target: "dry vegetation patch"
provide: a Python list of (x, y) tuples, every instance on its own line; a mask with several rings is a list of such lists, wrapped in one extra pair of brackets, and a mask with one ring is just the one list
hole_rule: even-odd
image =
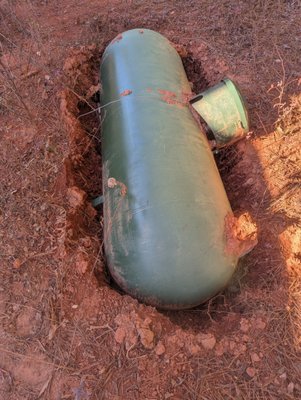
[[(301, 397), (300, 328), (301, 308), (300, 237), (300, 132), (301, 111), (298, 25), (301, 15), (299, 2), (257, 1), (251, 4), (243, 1), (197, 2), (90, 1), (81, 3), (71, 0), (47, 2), (0, 1), (0, 141), (0, 280), (0, 399), (10, 400), (29, 399), (206, 399), (296, 399)], [(102, 50), (121, 31), (135, 27), (157, 29), (178, 45), (189, 78), (196, 92), (215, 83), (226, 75), (237, 80), (246, 96), (250, 109), (252, 131), (247, 139), (217, 153), (216, 158), (232, 207), (238, 216), (247, 211), (256, 222), (258, 233), (258, 244), (252, 252), (244, 257), (229, 288), (201, 307), (186, 311), (161, 313), (155, 309), (140, 304), (114, 287), (106, 273), (102, 244), (102, 213), (91, 208), (90, 200), (101, 193), (101, 122), (97, 109), (98, 71)]]

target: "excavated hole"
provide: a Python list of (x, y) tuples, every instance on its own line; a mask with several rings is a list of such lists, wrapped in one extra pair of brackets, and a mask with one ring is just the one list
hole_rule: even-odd
[[(99, 97), (95, 93), (90, 98), (78, 99), (74, 116), (80, 123), (80, 128), (90, 144), (86, 150), (78, 149), (83, 159), (79, 165), (73, 163), (71, 170), (73, 184), (86, 193), (89, 202), (94, 198), (102, 194), (101, 145), (101, 119), (98, 111), (90, 112), (99, 106)], [(243, 311), (231, 304), (239, 291), (235, 276), (232, 285), (225, 292), (218, 295), (205, 304), (191, 310), (179, 311), (163, 311), (162, 313), (168, 316), (171, 321), (185, 329), (190, 328), (198, 330), (201, 326), (205, 328), (213, 322), (220, 319), (227, 313), (235, 309), (239, 312)], [(98, 252), (99, 262), (94, 265), (93, 270), (100, 285), (106, 284), (124, 296), (124, 294), (111, 278), (106, 265), (103, 253), (103, 232), (102, 228), (103, 218), (102, 206), (98, 206), (96, 216), (88, 218), (88, 222), (78, 229), (84, 229), (89, 236), (96, 237), (98, 242)], [(220, 151), (216, 156), (216, 160), (228, 193), (233, 189), (234, 181), (231, 172), (240, 158), (239, 154), (234, 147)], [(195, 59), (191, 53), (187, 54), (182, 59), (189, 80), (195, 93), (201, 92), (211, 85), (206, 79), (206, 75), (199, 60)], [(87, 61), (93, 65), (87, 70), (94, 76), (89, 78), (95, 85), (98, 81), (100, 54), (95, 50), (93, 57)], [(77, 91), (83, 93), (87, 88), (76, 87)], [(236, 290), (231, 290), (232, 286)]]

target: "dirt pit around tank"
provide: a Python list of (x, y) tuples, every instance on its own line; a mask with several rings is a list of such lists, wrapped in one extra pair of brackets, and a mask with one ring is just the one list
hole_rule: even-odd
[[(265, 24), (260, 39), (250, 10), (241, 3), (222, 1), (218, 7), (204, 3), (202, 12), (193, 1), (185, 14), (178, 3), (132, 2), (128, 7), (122, 2), (87, 2), (78, 3), (66, 0), (62, 12), (61, 3), (3, 2), (3, 20), (0, 72), (2, 96), (0, 115), (2, 121), (0, 154), (1, 200), (0, 214), (1, 256), (0, 310), (1, 314), (0, 349), (0, 399), (155, 399), (297, 399), (301, 396), (300, 329), (300, 163), (301, 97), (292, 21), (301, 11), (267, 3), (265, 8), (253, 11)], [(103, 216), (90, 205), (90, 200), (101, 193), (101, 121), (97, 112), (99, 84), (98, 70), (102, 52), (110, 40), (123, 30), (143, 26), (160, 31), (177, 44), (188, 76), (196, 93), (214, 84), (226, 75), (238, 81), (250, 107), (252, 131), (247, 138), (216, 154), (216, 160), (235, 215), (248, 212), (257, 224), (258, 244), (242, 261), (229, 287), (209, 302), (193, 310), (163, 313), (139, 303), (116, 288), (106, 272), (102, 238)], [(274, 16), (283, 17), (288, 30), (280, 34), (274, 31)], [(277, 47), (262, 49), (272, 32)], [(233, 13), (244, 16), (239, 29), (231, 20)], [(219, 21), (214, 30), (207, 20), (209, 15)], [(257, 62), (260, 55), (265, 63)]]

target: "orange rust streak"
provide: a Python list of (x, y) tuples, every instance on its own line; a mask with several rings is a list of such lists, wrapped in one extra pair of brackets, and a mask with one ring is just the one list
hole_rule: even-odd
[(158, 93), (161, 95), (161, 99), (165, 102), (169, 104), (176, 105), (182, 107), (183, 107), (188, 103), (192, 96), (192, 93), (189, 93), (183, 92), (180, 97), (180, 100), (177, 99), (177, 94), (171, 91), (160, 89), (158, 89)]
[(129, 89), (127, 89), (123, 91), (120, 95), (120, 97), (128, 96), (129, 95), (133, 93), (133, 91)]

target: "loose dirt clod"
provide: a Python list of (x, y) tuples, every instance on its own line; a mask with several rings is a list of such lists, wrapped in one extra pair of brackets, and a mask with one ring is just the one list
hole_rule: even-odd
[(248, 367), (246, 370), (247, 375), (251, 378), (254, 378), (256, 374), (256, 369), (252, 367)]
[(164, 354), (166, 350), (164, 344), (160, 341), (159, 341), (155, 348), (155, 353), (159, 356)]
[(234, 255), (238, 257), (242, 257), (248, 253), (255, 247), (258, 242), (257, 237), (257, 229), (256, 225), (252, 222), (249, 214), (245, 213), (237, 218), (230, 214), (226, 216), (225, 221), (225, 227), (226, 245), (225, 252)]
[(197, 338), (197, 339), (204, 349), (209, 350), (215, 349), (214, 348), (216, 344), (216, 339), (213, 334), (199, 334)]

